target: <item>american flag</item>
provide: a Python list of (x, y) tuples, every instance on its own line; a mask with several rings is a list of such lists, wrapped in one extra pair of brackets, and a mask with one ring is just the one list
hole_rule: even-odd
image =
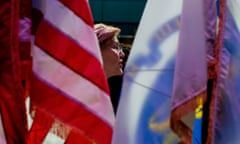
[(7, 143), (9, 144), (22, 143), (26, 143), (27, 133), (27, 124), (25, 104), (24, 87), (23, 82), (26, 81), (23, 68), (29, 59), (30, 57), (30, 36), (30, 26), (31, 28), (30, 19), (30, 12), (31, 6), (29, 0), (1, 0), (0, 5), (0, 118), (0, 143), (3, 144)]
[(33, 42), (32, 50), (33, 62), (33, 71), (30, 95), (32, 116), (33, 116), (33, 123), (29, 135), (28, 143), (42, 143), (46, 138), (47, 134), (53, 133), (61, 138), (66, 143), (93, 143), (106, 144), (111, 143), (112, 129), (114, 122), (114, 114), (109, 95), (109, 91), (106, 79), (103, 71), (102, 60), (99, 47), (96, 36), (93, 29), (93, 20), (87, 0), (34, 0), (32, 5), (42, 13), (43, 17), (37, 29)]

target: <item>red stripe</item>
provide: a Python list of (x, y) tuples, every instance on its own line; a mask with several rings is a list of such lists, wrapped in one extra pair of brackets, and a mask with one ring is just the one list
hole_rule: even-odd
[(111, 142), (112, 132), (112, 128), (105, 122), (94, 114), (92, 113), (83, 106), (67, 97), (58, 91), (55, 90), (50, 87), (43, 82), (38, 79), (34, 76), (33, 77), (33, 85), (31, 91), (32, 100), (33, 104), (39, 107), (43, 108), (48, 112), (55, 117), (59, 118), (59, 120), (76, 128), (83, 132), (94, 140), (98, 143), (102, 144), (106, 144)]
[(55, 120), (44, 113), (38, 110), (36, 110), (34, 116), (33, 123), (29, 132), (28, 138), (27, 140), (27, 144), (38, 144), (42, 143), (52, 126), (52, 124), (54, 121)]
[(107, 83), (105, 76), (103, 72), (103, 68), (101, 64), (98, 59), (93, 56), (83, 48), (81, 48), (78, 44), (68, 37), (64, 35), (57, 30), (52, 26), (50, 25), (45, 21), (41, 23), (37, 32), (36, 40), (36, 44), (43, 50), (50, 55), (74, 71), (87, 79), (93, 83), (98, 87), (107, 93), (109, 93), (109, 91)]
[(86, 23), (92, 27), (93, 27), (93, 20), (91, 10), (88, 4), (88, 1), (86, 0), (58, 0), (61, 2), (71, 10), (78, 16), (82, 18), (80, 19), (83, 19)]
[(65, 144), (76, 144), (81, 142), (83, 144), (90, 144), (97, 143), (93, 141), (87, 137), (82, 133), (80, 133), (73, 129), (70, 133), (65, 141)]

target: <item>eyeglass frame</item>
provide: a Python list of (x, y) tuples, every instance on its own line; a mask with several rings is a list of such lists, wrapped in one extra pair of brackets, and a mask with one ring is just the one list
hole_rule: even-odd
[(117, 50), (119, 52), (123, 51), (123, 49), (120, 44), (119, 42), (114, 41), (113, 46), (111, 46), (111, 48)]

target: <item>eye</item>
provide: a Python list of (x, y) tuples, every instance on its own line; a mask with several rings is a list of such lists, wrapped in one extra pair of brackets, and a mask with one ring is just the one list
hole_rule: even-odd
[(118, 52), (122, 51), (122, 46), (121, 48), (120, 43), (116, 42), (114, 43), (113, 44), (112, 48), (117, 50)]

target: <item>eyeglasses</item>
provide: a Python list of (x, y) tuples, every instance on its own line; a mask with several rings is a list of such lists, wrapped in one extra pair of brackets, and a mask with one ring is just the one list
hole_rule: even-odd
[(115, 42), (111, 48), (115, 49), (119, 52), (123, 51), (122, 50), (122, 46), (121, 48), (120, 43), (116, 42)]

